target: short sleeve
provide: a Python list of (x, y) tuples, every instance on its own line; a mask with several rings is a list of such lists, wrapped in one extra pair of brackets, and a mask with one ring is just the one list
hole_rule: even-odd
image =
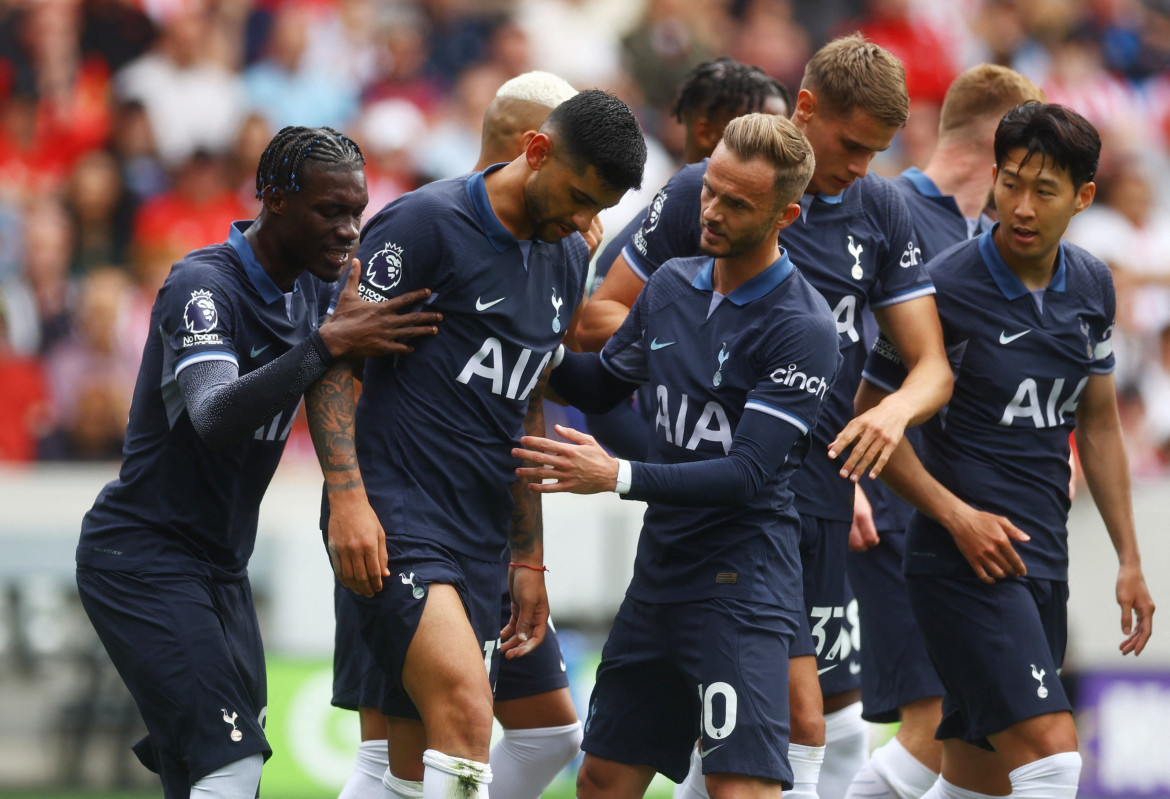
[(897, 391), (906, 377), (907, 371), (893, 343), (883, 334), (879, 334), (869, 354), (863, 369), (862, 377), (881, 390), (891, 393)]
[(831, 391), (841, 360), (835, 323), (827, 313), (822, 316), (801, 318), (798, 324), (789, 324), (773, 330), (770, 345), (762, 352), (760, 381), (747, 395), (745, 409), (765, 413), (785, 421), (798, 429), (803, 436), (809, 434), (815, 426), (825, 399)]
[(174, 376), (178, 375), (186, 367), (196, 363), (211, 361), (226, 361), (238, 366), (239, 362), (232, 338), (235, 322), (233, 299), (212, 270), (190, 266), (176, 265), (158, 297), (159, 324), (174, 354)]
[(1116, 295), (1111, 272), (1105, 264), (1101, 263), (1098, 270), (1099, 282), (1101, 293), (1101, 316), (1092, 318), (1087, 323), (1089, 327), (1088, 335), (1092, 346), (1092, 355), (1090, 365), (1090, 371), (1095, 374), (1108, 374), (1113, 372), (1116, 366), (1116, 360), (1113, 347), (1112, 338), (1115, 323), (1116, 305)]
[(935, 293), (912, 222), (910, 211), (903, 197), (889, 181), (883, 181), (877, 184), (881, 186), (884, 194), (880, 202), (886, 213), (885, 225), (881, 228), (885, 233), (886, 249), (878, 266), (877, 278), (870, 292), (869, 301), (870, 308), (882, 308)]
[(693, 256), (699, 254), (701, 193), (706, 165), (705, 161), (682, 168), (657, 194), (648, 209), (640, 227), (623, 249), (622, 254), (633, 272), (645, 282), (664, 263), (673, 258)]

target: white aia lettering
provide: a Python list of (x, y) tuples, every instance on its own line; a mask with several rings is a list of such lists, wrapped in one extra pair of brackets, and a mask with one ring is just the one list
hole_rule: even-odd
[(487, 379), (491, 384), (491, 393), (504, 396), (510, 399), (526, 400), (536, 385), (543, 370), (552, 357), (552, 352), (545, 353), (522, 390), (518, 393), (524, 376), (532, 359), (533, 351), (526, 348), (521, 349), (519, 357), (508, 371), (506, 393), (504, 388), (506, 365), (504, 361), (503, 346), (499, 338), (489, 337), (475, 354), (468, 361), (456, 379), (463, 384), (469, 384), (472, 377), (477, 376)]
[(857, 299), (856, 295), (845, 295), (831, 312), (835, 318), (838, 335), (847, 335), (854, 344), (860, 340), (860, 336), (856, 329)]
[(1041, 389), (1037, 380), (1032, 378), (1025, 378), (1019, 385), (1012, 400), (1006, 408), (999, 422), (1002, 426), (1012, 426), (1017, 418), (1030, 419), (1035, 428), (1055, 427), (1064, 424), (1066, 414), (1075, 414), (1082, 392), (1089, 378), (1083, 377), (1065, 400), (1058, 406), (1066, 382), (1064, 378), (1055, 378), (1048, 393), (1046, 402), (1041, 402)]
[(691, 430), (689, 439), (686, 435), (688, 422), (689, 397), (684, 394), (680, 395), (678, 412), (672, 423), (669, 389), (659, 384), (656, 388), (657, 408), (655, 423), (655, 431), (659, 426), (663, 427), (666, 442), (694, 451), (703, 440), (719, 443), (725, 455), (730, 451), (733, 435), (730, 423), (723, 407), (714, 402), (706, 402)]

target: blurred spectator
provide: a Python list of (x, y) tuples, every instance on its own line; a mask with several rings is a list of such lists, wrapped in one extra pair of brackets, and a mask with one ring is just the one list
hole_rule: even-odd
[(124, 193), (117, 162), (108, 151), (94, 151), (83, 158), (74, 168), (66, 188), (67, 206), (72, 215), (76, 235), (73, 260), (74, 272), (84, 272), (103, 264), (125, 265), (128, 259), (132, 220), (136, 203)]
[(85, 277), (79, 295), (74, 333), (57, 344), (47, 356), (46, 365), (50, 388), (52, 429), (41, 444), (41, 457), (53, 460), (91, 460), (118, 459), (120, 453), (141, 353), (127, 351), (123, 334), (126, 317), (123, 312), (130, 293), (130, 281), (122, 270), (110, 267), (94, 269)]
[(197, 2), (182, 5), (164, 25), (161, 38), (152, 51), (128, 64), (114, 77), (117, 94), (121, 100), (137, 100), (144, 107), (152, 129), (159, 155), (167, 166), (177, 166), (199, 149), (211, 152), (224, 152), (229, 148), (244, 113), (244, 92), (241, 77), (213, 60), (209, 53), (209, 41), (214, 41), (214, 29), (207, 13)]
[(649, 0), (644, 15), (635, 27), (622, 40), (623, 56), (628, 69), (641, 90), (647, 105), (665, 116), (674, 99), (677, 86), (694, 66), (726, 51), (725, 41), (729, 20), (721, 15), (719, 5), (712, 3), (696, 3), (685, 0)]
[(250, 209), (244, 206), (228, 181), (223, 157), (198, 150), (183, 163), (176, 173), (172, 189), (148, 200), (138, 209), (134, 222), (135, 245), (146, 253), (166, 252), (170, 263), (192, 250), (225, 240), (231, 221), (249, 218)]
[(1163, 473), (1170, 465), (1170, 415), (1161, 411), (1170, 406), (1170, 322), (1158, 332), (1156, 356), (1150, 360), (1149, 366), (1142, 375), (1139, 387), (1142, 406), (1146, 409), (1154, 409), (1154, 413), (1145, 413), (1145, 428), (1138, 434), (1156, 454)]
[(414, 164), (413, 149), (427, 134), (427, 123), (421, 112), (410, 102), (398, 99), (386, 99), (368, 105), (357, 126), (354, 138), (359, 144), (366, 159), (366, 177), (369, 200), (365, 218), (369, 218), (387, 203), (418, 186), (419, 180)]
[(136, 204), (166, 190), (169, 185), (169, 176), (158, 155), (153, 132), (144, 106), (139, 101), (126, 101), (115, 105), (110, 149), (118, 164), (122, 183), (132, 202)]
[(48, 393), (42, 365), (39, 359), (14, 353), (8, 343), (3, 295), (0, 293), (0, 386), (4, 387), (0, 394), (0, 455), (0, 462), (25, 462), (35, 460), (37, 453), (37, 441), (44, 431), (48, 416), (47, 401)]
[[(907, 89), (911, 100), (911, 116), (918, 105), (940, 108), (946, 92), (959, 70), (942, 37), (924, 20), (914, 15), (911, 0), (865, 0), (866, 16), (858, 27), (867, 38), (888, 50), (901, 60), (905, 69)], [(839, 31), (843, 34), (851, 32), (848, 25)]]
[(548, 71), (560, 76), (579, 89), (592, 87), (609, 88), (616, 82), (620, 67), (619, 31), (632, 27), (636, 19), (623, 20), (614, 16), (615, 5), (624, 6), (626, 13), (639, 11), (639, 3), (617, 4), (603, 0), (519, 0), (514, 18), (526, 33), (531, 49), (531, 68)]
[(310, 7), (300, 2), (285, 2), (276, 12), (268, 35), (265, 57), (244, 72), (244, 81), (249, 107), (265, 117), (274, 131), (292, 125), (327, 126), (343, 129), (357, 112), (359, 86), (341, 71), (329, 65), (309, 62), (306, 58), (310, 26), (317, 23)]
[(82, 5), (82, 15), (80, 45), (83, 56), (95, 55), (102, 59), (112, 73), (147, 51), (156, 37), (157, 31), (152, 21), (136, 4), (122, 0), (83, 0)]
[(22, 356), (43, 355), (69, 333), (71, 323), (69, 311), (72, 297), (69, 271), (74, 235), (70, 219), (60, 203), (52, 199), (42, 199), (25, 208), (21, 234), (24, 256), (24, 269), (0, 284), (0, 304), (4, 309), (8, 345), (15, 354)]
[(466, 173), (475, 162), (479, 151), (482, 120), (487, 109), (500, 85), (511, 76), (505, 75), (496, 67), (484, 64), (471, 67), (460, 75), (453, 91), (432, 123), (428, 134), (415, 143), (414, 150), (417, 168), (424, 180), (452, 177)]
[(376, 78), (363, 93), (363, 101), (370, 102), (386, 99), (401, 99), (412, 103), (422, 112), (429, 115), (435, 112), (441, 102), (445, 89), (429, 64), (426, 34), (426, 22), (419, 11), (410, 5), (392, 5), (383, 10), (380, 28), (382, 33)]
[(793, 0), (750, 0), (745, 7), (742, 20), (734, 39), (732, 49), (733, 57), (742, 63), (755, 65), (796, 92), (800, 85), (805, 65), (813, 50), (808, 33), (796, 23), (793, 14)]

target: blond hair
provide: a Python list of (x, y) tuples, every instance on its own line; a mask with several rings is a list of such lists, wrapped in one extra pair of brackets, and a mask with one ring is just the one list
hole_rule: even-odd
[(1030, 100), (1045, 102), (1044, 92), (1025, 76), (1007, 67), (985, 63), (967, 69), (954, 80), (948, 90), (941, 109), (939, 127), (939, 137), (958, 137), (977, 134), (976, 128), (984, 127), (983, 123), (997, 124), (1009, 110)]
[(800, 130), (788, 119), (782, 116), (760, 113), (752, 113), (731, 120), (724, 131), (722, 144), (741, 161), (762, 160), (771, 165), (774, 171), (774, 187), (777, 197), (776, 207), (798, 200), (805, 190), (815, 170), (815, 158), (811, 144)]
[(831, 112), (844, 117), (858, 108), (882, 123), (901, 128), (909, 117), (909, 99), (906, 87), (904, 67), (898, 58), (880, 46), (868, 41), (859, 33), (835, 39), (819, 49), (807, 63), (800, 89), (812, 92), (820, 104), (826, 105)]

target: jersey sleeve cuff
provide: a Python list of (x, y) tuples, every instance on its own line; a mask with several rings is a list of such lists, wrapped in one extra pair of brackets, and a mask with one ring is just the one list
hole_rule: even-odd
[(329, 350), (322, 337), (318, 328), (314, 328), (309, 335), (309, 340), (316, 351), (322, 362), (327, 367), (332, 366), (336, 361), (336, 359)]
[(631, 489), (632, 473), (632, 468), (629, 460), (619, 459), (618, 464), (618, 472), (614, 491), (621, 496), (629, 493)]

